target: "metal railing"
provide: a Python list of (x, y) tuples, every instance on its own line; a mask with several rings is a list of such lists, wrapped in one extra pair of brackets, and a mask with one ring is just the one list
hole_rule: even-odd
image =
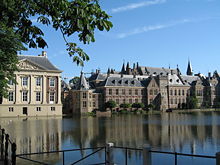
[(0, 125), (0, 159), (4, 161), (4, 165), (8, 165), (10, 163), (11, 165), (15, 165), (16, 163), (16, 144), (10, 139), (9, 134), (7, 134), (5, 133), (5, 129), (2, 129)]
[[(47, 163), (35, 160), (28, 158), (27, 157), (27, 156), (36, 155), (45, 154), (58, 153), (62, 153), (62, 164), (65, 165), (65, 153), (68, 152), (78, 151), (89, 150), (96, 150), (89, 154), (76, 161), (70, 164), (73, 165), (74, 165), (82, 161), (91, 156), (100, 151), (105, 150), (105, 147), (97, 147), (95, 148), (89, 148), (73, 149), (64, 150), (54, 151), (43, 152), (29, 153), (21, 154), (17, 154), (16, 157), (19, 158), (29, 161), (34, 162), (39, 164), (48, 165), (50, 164), (48, 163)], [(105, 158), (105, 162), (99, 163), (97, 164), (105, 164), (106, 160), (106, 156)]]

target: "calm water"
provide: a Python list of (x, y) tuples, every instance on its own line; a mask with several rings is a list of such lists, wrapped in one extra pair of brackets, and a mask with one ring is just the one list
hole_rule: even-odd
[[(17, 144), (17, 153), (25, 153), (78, 148), (103, 146), (108, 142), (113, 142), (115, 146), (123, 146), (140, 148), (145, 144), (150, 144), (154, 150), (169, 151), (174, 151), (184, 153), (196, 154), (213, 155), (220, 150), (220, 112), (197, 112), (192, 113), (179, 114), (175, 113), (167, 113), (155, 115), (123, 115), (108, 117), (85, 117), (63, 118), (30, 118), (26, 119), (22, 118), (1, 118), (0, 123), (13, 138), (13, 139)], [(189, 164), (200, 164), (209, 165), (215, 164), (215, 160), (211, 159), (186, 157), (178, 156), (178, 165)], [(61, 164), (62, 160), (62, 154), (56, 154), (33, 156), (29, 157), (36, 160), (43, 160), (51, 164)], [(153, 153), (153, 165), (174, 164), (174, 156)], [(72, 163), (82, 157), (93, 151), (90, 150), (78, 152), (79, 151), (65, 153), (65, 160), (66, 164)], [(104, 161), (104, 152), (98, 152), (98, 153), (82, 162), (81, 164), (85, 164), (100, 163)], [(140, 152), (132, 151), (128, 153), (129, 157), (129, 164), (142, 164), (142, 156)], [(116, 164), (124, 164), (124, 151), (119, 149), (115, 149), (114, 159)], [(30, 162), (24, 161), (18, 158), (18, 164), (30, 164)]]

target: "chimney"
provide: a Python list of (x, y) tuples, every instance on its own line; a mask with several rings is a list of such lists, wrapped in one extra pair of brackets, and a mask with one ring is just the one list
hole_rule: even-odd
[(47, 57), (47, 52), (46, 51), (42, 51), (42, 55), (40, 56), (44, 57)]
[(211, 72), (208, 72), (208, 78), (210, 81), (211, 77)]
[(173, 75), (173, 70), (171, 70), (171, 75)]

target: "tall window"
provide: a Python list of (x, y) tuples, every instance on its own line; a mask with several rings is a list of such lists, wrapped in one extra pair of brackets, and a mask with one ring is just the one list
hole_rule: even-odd
[(13, 107), (9, 107), (9, 112), (13, 112), (14, 111)]
[(132, 89), (129, 89), (129, 95), (132, 95)]
[(23, 86), (27, 86), (28, 84), (28, 77), (22, 77), (22, 84)]
[(116, 95), (120, 94), (119, 93), (119, 89), (116, 89)]
[(50, 92), (50, 101), (53, 102), (55, 101), (55, 93), (54, 92)]
[(171, 88), (170, 93), (171, 97), (173, 94), (173, 90)]
[(22, 100), (24, 101), (28, 101), (28, 92), (27, 91), (23, 91), (22, 94)]
[(109, 89), (109, 95), (112, 95), (112, 89)]
[(50, 78), (49, 81), (50, 87), (54, 87), (55, 85), (55, 79), (54, 78)]
[(51, 107), (51, 111), (55, 111), (55, 107)]
[(85, 101), (83, 101), (83, 106), (84, 108), (87, 107), (87, 102)]
[(185, 93), (184, 90), (182, 90), (182, 94), (184, 97)]
[(175, 88), (175, 95), (177, 95), (177, 90)]
[(122, 89), (122, 94), (125, 95), (125, 89)]
[(138, 89), (135, 89), (135, 95), (138, 95)]
[(36, 92), (36, 101), (41, 101), (41, 92)]
[(83, 98), (86, 99), (87, 97), (86, 92), (83, 92)]
[(179, 88), (179, 95), (181, 95), (181, 90)]
[(9, 101), (14, 101), (14, 92), (9, 92), (9, 96), (8, 94), (9, 98), (8, 97)]
[(41, 77), (37, 77), (36, 80), (36, 86), (40, 86), (41, 84)]
[(150, 93), (150, 95), (153, 95), (153, 90), (151, 88)]

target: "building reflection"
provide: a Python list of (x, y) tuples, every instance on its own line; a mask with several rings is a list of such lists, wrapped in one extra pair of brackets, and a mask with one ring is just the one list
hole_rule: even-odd
[(69, 136), (73, 138), (74, 144), (80, 147), (84, 147), (93, 146), (91, 147), (102, 146), (109, 142), (113, 142), (117, 146), (123, 146), (140, 148), (147, 143), (151, 145), (154, 148), (162, 150), (166, 150), (182, 152), (191, 152), (192, 154), (200, 152), (205, 153), (205, 145), (207, 145), (207, 142), (211, 142), (215, 146), (219, 146), (220, 138), (220, 134), (218, 130), (220, 121), (219, 118), (219, 113), (215, 112), (208, 112), (204, 113), (202, 112), (189, 114), (165, 113), (161, 115), (147, 115), (143, 116), (139, 115), (126, 115), (107, 117), (82, 117), (77, 119), (77, 125), (74, 130), (70, 132)]
[[(1, 120), (1, 125), (6, 131), (10, 136), (10, 137), (17, 145), (17, 154), (28, 153), (40, 152), (44, 152), (60, 150), (61, 148), (61, 138), (62, 118), (49, 118), (51, 119), (45, 118), (30, 118), (26, 119), (22, 118), (13, 118), (9, 119), (5, 119)], [(41, 155), (35, 155), (28, 158), (30, 158), (36, 160), (40, 160), (44, 161), (55, 162), (59, 161), (60, 158), (59, 153), (55, 153), (57, 154), (53, 154), (53, 158), (51, 159), (47, 154)], [(21, 159), (18, 158), (18, 163), (20, 162), (21, 164)]]

